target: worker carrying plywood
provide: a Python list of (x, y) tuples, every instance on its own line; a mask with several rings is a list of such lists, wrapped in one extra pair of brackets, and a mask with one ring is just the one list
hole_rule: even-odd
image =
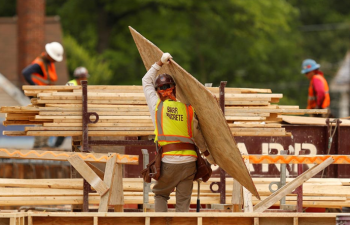
[(307, 109), (324, 109), (329, 108), (330, 104), (330, 99), (328, 83), (324, 77), (323, 73), (319, 70), (320, 66), (321, 65), (317, 64), (315, 60), (309, 59), (303, 60), (301, 73), (306, 75), (305, 76), (310, 80), (310, 83), (308, 93), (308, 102)]
[(190, 203), (193, 186), (193, 180), (197, 172), (196, 164), (197, 158), (201, 157), (196, 150), (195, 144), (211, 164), (216, 164), (213, 158), (207, 149), (206, 143), (199, 127), (194, 110), (191, 105), (187, 105), (176, 100), (176, 84), (170, 74), (162, 74), (157, 77), (157, 73), (164, 63), (169, 63), (171, 56), (169, 53), (164, 53), (159, 61), (153, 64), (142, 80), (143, 89), (155, 129), (156, 140), (161, 148), (157, 154), (161, 153), (161, 163), (160, 176), (152, 190), (155, 194), (155, 212), (167, 212), (167, 202), (172, 191), (176, 188), (176, 212), (188, 212)]

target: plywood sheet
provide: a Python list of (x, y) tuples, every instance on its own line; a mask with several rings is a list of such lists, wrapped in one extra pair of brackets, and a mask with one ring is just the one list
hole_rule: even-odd
[[(181, 102), (191, 104), (195, 109), (198, 116), (200, 126), (207, 144), (212, 154), (218, 165), (222, 168), (231, 176), (244, 186), (253, 194), (259, 198), (259, 195), (248, 171), (245, 165), (239, 150), (231, 133), (224, 116), (216, 100), (210, 91), (209, 91), (190, 74), (186, 71), (173, 60), (172, 59), (170, 64), (164, 65), (158, 74), (167, 73), (172, 75), (177, 85), (177, 97)], [(133, 28), (129, 27), (144, 64), (147, 70), (157, 61), (160, 59), (163, 53), (159, 48), (145, 38), (135, 30)]]
[[(295, 116), (283, 116), (285, 115), (281, 116), (282, 120), (287, 123), (292, 124), (311, 125), (322, 125), (326, 126), (326, 118), (311, 117)], [(350, 120), (345, 119), (341, 119), (342, 123), (339, 125), (344, 126), (350, 126)], [(335, 119), (334, 118), (330, 118), (331, 121)], [(335, 124), (334, 122), (333, 124)]]

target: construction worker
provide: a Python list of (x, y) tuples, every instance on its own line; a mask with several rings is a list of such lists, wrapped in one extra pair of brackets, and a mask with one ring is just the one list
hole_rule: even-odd
[(81, 81), (87, 80), (87, 79), (89, 76), (88, 70), (84, 67), (77, 67), (74, 71), (74, 79), (67, 82), (67, 85), (72, 86), (74, 86), (81, 85)]
[(216, 164), (213, 158), (207, 149), (205, 141), (201, 132), (192, 106), (180, 102), (176, 100), (176, 83), (170, 74), (162, 74), (157, 77), (157, 73), (165, 63), (169, 63), (171, 56), (169, 53), (164, 53), (160, 61), (156, 62), (143, 77), (142, 82), (144, 92), (153, 123), (155, 126), (155, 133), (158, 146), (162, 148), (162, 153), (161, 174), (152, 190), (155, 195), (155, 212), (167, 212), (167, 202), (172, 191), (176, 188), (176, 212), (188, 212), (190, 203), (193, 186), (193, 180), (196, 173), (196, 164), (197, 156), (194, 143), (198, 146), (199, 150), (203, 153), (211, 164)]
[(315, 60), (309, 59), (303, 60), (301, 73), (306, 75), (305, 76), (310, 80), (310, 83), (308, 93), (308, 102), (307, 109), (325, 109), (329, 108), (330, 104), (330, 99), (328, 83), (324, 77), (323, 72), (319, 71), (320, 66), (321, 65), (317, 64)]
[(53, 85), (57, 80), (57, 76), (55, 67), (54, 62), (61, 62), (63, 58), (63, 54), (64, 50), (61, 44), (57, 42), (53, 42), (45, 45), (45, 52), (41, 53), (41, 55), (36, 58), (33, 62), (22, 71), (22, 74), (27, 82), (31, 85)]
[[(53, 85), (57, 80), (57, 76), (55, 67), (54, 62), (61, 62), (63, 58), (63, 54), (64, 50), (61, 44), (57, 42), (53, 42), (45, 45), (45, 52), (41, 53), (41, 55), (36, 58), (30, 65), (23, 69), (22, 74), (27, 82), (31, 85)], [(35, 136), (34, 140), (34, 144), (33, 148), (37, 148), (39, 149), (45, 147), (49, 147), (48, 142), (50, 136)]]

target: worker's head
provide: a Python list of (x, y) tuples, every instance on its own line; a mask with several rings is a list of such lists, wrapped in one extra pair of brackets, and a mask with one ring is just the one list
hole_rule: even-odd
[(317, 74), (317, 72), (320, 67), (320, 65), (315, 62), (317, 61), (310, 59), (305, 59), (302, 64), (302, 68), (301, 73), (307, 75), (305, 76), (309, 79), (311, 79), (313, 75)]
[(171, 99), (175, 101), (176, 101), (176, 84), (174, 80), (171, 75), (167, 74), (162, 74), (158, 76), (155, 81), (155, 88), (160, 99), (163, 101), (167, 99)]
[(46, 52), (50, 61), (57, 62), (61, 62), (63, 58), (63, 54), (64, 50), (61, 44), (57, 42), (53, 42), (46, 44), (45, 47)]
[(77, 67), (74, 71), (74, 77), (77, 81), (80, 86), (81, 82), (81, 81), (86, 80), (89, 76), (88, 70), (84, 67)]

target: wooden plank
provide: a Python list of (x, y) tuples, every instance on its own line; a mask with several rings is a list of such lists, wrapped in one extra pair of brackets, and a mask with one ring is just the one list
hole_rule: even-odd
[(123, 210), (124, 201), (123, 186), (122, 167), (122, 165), (117, 163), (116, 167), (115, 168), (115, 173), (112, 179), (112, 189), (111, 194), (109, 200), (109, 204), (111, 205), (118, 206), (119, 204), (118, 210), (121, 211)]
[[(151, 114), (148, 112), (119, 112), (113, 111), (109, 112), (99, 111), (93, 111), (97, 113), (98, 113), (99, 116), (124, 116), (127, 114), (130, 116), (148, 116)], [(82, 112), (40, 112), (39, 115), (42, 116), (82, 116)], [(92, 111), (90, 108), (89, 111)]]
[[(97, 167), (93, 164), (89, 162), (86, 162), (87, 165), (99, 176), (102, 181), (104, 178), (104, 172)], [(108, 163), (108, 160), (107, 161)]]
[(83, 186), (83, 179), (12, 179), (0, 178), (0, 187), (12, 187), (33, 188), (39, 188), (58, 189), (78, 189), (82, 190)]
[[(144, 123), (107, 123), (99, 123), (99, 122), (95, 124), (88, 124), (88, 127), (110, 127), (132, 127), (149, 126), (153, 126), (153, 124), (152, 122)], [(82, 126), (82, 123), (44, 123), (43, 126), (46, 127), (78, 127)], [(273, 125), (272, 127), (277, 127)]]
[(101, 198), (99, 206), (98, 212), (108, 212), (108, 201), (111, 194), (111, 190), (113, 190), (112, 183), (112, 179), (114, 176), (116, 164), (116, 156), (114, 153), (108, 160), (106, 164), (104, 176), (104, 179), (103, 179), (109, 189), (109, 191), (103, 196)]
[(3, 135), (6, 136), (26, 136), (26, 132), (24, 131), (3, 131)]
[[(121, 120), (125, 120), (123, 119), (129, 120), (133, 120), (133, 119), (137, 120), (141, 119), (144, 120), (149, 119), (150, 121), (151, 117), (149, 116), (99, 116), (99, 119), (106, 119)], [(43, 116), (37, 115), (36, 114), (35, 119), (81, 119), (81, 116)], [(92, 119), (95, 117), (91, 117)]]
[[(89, 127), (89, 131), (151, 131), (151, 133), (154, 132), (154, 127), (152, 126), (138, 127), (134, 126), (130, 127), (116, 127), (110, 126), (106, 127), (98, 126), (91, 126), (93, 127)], [(57, 130), (60, 131), (82, 131), (82, 127), (65, 127), (59, 126), (61, 127), (25, 127), (25, 131), (53, 131)]]
[(330, 157), (322, 163), (306, 171), (295, 179), (295, 180), (289, 183), (282, 187), (271, 195), (271, 196), (254, 206), (254, 212), (263, 212), (286, 195), (291, 192), (296, 188), (325, 168), (329, 165), (334, 161), (334, 159)]
[[(11, 136), (62, 136), (80, 136), (82, 135), (82, 131), (35, 131), (21, 132), (13, 131), (15, 132), (7, 131), (3, 131), (4, 135), (12, 134), (13, 133), (15, 135), (8, 135)], [(90, 131), (88, 136), (145, 136), (154, 135), (154, 132), (148, 131)]]
[[(74, 152), (54, 151), (32, 150), (22, 150), (4, 149), (0, 149), (0, 158), (12, 158), (33, 159), (48, 160), (63, 161), (67, 161), (70, 157), (75, 156), (79, 157), (83, 161), (100, 163), (104, 163), (108, 160), (108, 155), (104, 153), (92, 153)], [(131, 164), (138, 165), (138, 161), (139, 155), (126, 155), (115, 153), (117, 158), (117, 162), (121, 164)]]
[[(159, 73), (167, 73), (172, 75), (177, 84), (177, 96), (182, 103), (190, 103), (195, 109), (199, 119), (202, 132), (208, 146), (213, 157), (219, 166), (259, 198), (259, 195), (241, 157), (239, 150), (234, 140), (216, 100), (210, 91), (209, 91), (199, 82), (173, 60), (171, 60), (171, 63), (163, 66)], [(131, 27), (129, 27), (139, 52), (147, 70), (157, 61), (160, 59), (163, 52), (152, 43), (146, 39)]]
[(27, 187), (19, 188), (15, 188), (1, 187), (0, 190), (0, 197), (9, 197), (30, 196), (78, 196), (83, 194), (82, 190), (74, 189), (64, 189), (44, 188), (25, 188)]
[[(284, 122), (291, 124), (298, 124), (315, 125), (321, 125), (326, 126), (326, 118), (307, 117), (295, 116), (284, 116), (284, 115), (280, 117), (282, 118)], [(341, 122), (340, 126), (350, 126), (350, 120), (342, 119), (342, 124)], [(331, 125), (335, 126), (336, 124), (334, 123)]]
[(101, 180), (96, 174), (79, 156), (75, 155), (72, 156), (68, 158), (68, 160), (71, 164), (80, 174), (102, 197), (109, 189), (106, 184), (106, 183)]
[(242, 212), (243, 196), (242, 189), (242, 185), (237, 181), (233, 179), (233, 183), (232, 194), (231, 203), (233, 206), (233, 212)]
[[(244, 207), (244, 212), (251, 212), (249, 213), (253, 212), (253, 210), (252, 195), (244, 186), (243, 189), (243, 195), (244, 205), (243, 203)], [(249, 159), (245, 158), (244, 157), (244, 162), (247, 168), (250, 168)]]

